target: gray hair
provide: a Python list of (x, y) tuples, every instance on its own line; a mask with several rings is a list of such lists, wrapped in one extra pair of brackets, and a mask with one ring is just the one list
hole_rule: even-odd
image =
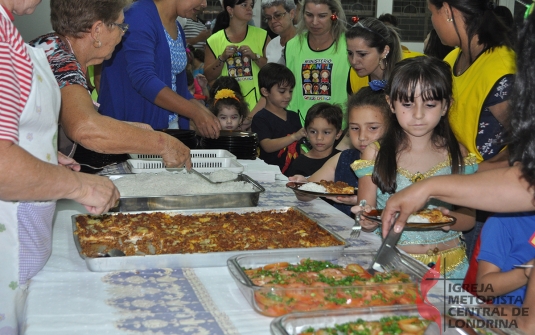
[(296, 8), (296, 6), (294, 0), (262, 0), (261, 2), (261, 6), (262, 10), (268, 8), (277, 6), (282, 5), (287, 12), (289, 12), (294, 9)]

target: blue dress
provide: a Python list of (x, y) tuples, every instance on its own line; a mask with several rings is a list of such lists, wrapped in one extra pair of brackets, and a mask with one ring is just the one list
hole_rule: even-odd
[[(458, 231), (452, 231), (433, 230), (429, 231), (404, 231), (397, 245), (415, 245), (436, 244), (445, 242), (460, 238), (463, 234)], [(396, 192), (397, 192), (411, 185), (415, 182), (434, 176), (447, 175), (451, 175), (451, 161), (448, 159), (438, 164), (423, 174), (419, 173), (413, 174), (403, 168), (398, 166), (396, 180), (397, 185)], [(464, 257), (459, 257), (454, 261), (446, 262), (447, 269), (446, 276), (453, 279), (463, 279), (468, 268), (468, 261), (463, 248)], [(374, 168), (374, 161), (366, 160), (356, 160), (351, 166), (358, 178), (365, 176), (371, 176)], [(475, 155), (469, 154), (464, 160), (465, 166), (462, 174), (472, 174), (476, 172), (478, 167)], [(390, 194), (384, 193), (378, 188), (377, 193), (376, 207), (381, 209), (385, 207)], [(452, 210), (452, 205), (432, 198), (425, 206), (425, 208), (435, 208), (441, 206)], [(381, 229), (379, 228), (374, 232), (381, 236)], [(444, 266), (445, 258), (445, 256), (442, 260)]]

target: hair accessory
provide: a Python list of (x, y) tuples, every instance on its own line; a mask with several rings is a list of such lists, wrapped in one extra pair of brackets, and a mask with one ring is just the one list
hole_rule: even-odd
[(373, 80), (369, 82), (369, 86), (372, 90), (376, 92), (382, 90), (386, 87), (387, 81), (385, 80)]
[(351, 20), (353, 24), (353, 25), (358, 24), (356, 23), (360, 20), (358, 16), (353, 16), (351, 19)]
[(388, 40), (383, 36), (379, 33), (372, 29), (364, 25), (358, 20), (355, 25), (352, 26), (352, 28), (357, 27), (359, 27), (379, 37), (388, 44)]
[(93, 42), (93, 46), (96, 48), (100, 48), (102, 45), (102, 44), (100, 40), (96, 40)]
[(532, 13), (535, 6), (535, 2), (530, 2), (532, 3), (528, 5), (528, 4), (522, 1), (518, 0), (515, 0), (519, 3), (525, 6), (526, 8), (525, 14), (524, 15), (524, 19), (527, 19), (530, 14)]
[(234, 99), (239, 102), (241, 101), (236, 97), (236, 96), (235, 92), (233, 90), (224, 88), (225, 89), (218, 90), (216, 93), (214, 98), (215, 98), (214, 104), (217, 103), (218, 100), (225, 99), (229, 98)]
[(454, 20), (451, 18), (447, 18), (446, 22), (447, 20), (447, 22), (451, 22)]
[(335, 22), (336, 20), (337, 22), (338, 18), (336, 14), (337, 13), (335, 13), (331, 15), (331, 21)]

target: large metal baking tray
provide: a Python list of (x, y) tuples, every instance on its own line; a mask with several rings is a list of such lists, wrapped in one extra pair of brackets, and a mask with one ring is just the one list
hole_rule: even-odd
[[(110, 212), (144, 211), (159, 210), (191, 209), (194, 208), (200, 209), (205, 208), (226, 208), (249, 207), (256, 207), (258, 204), (260, 194), (266, 190), (260, 184), (248, 176), (240, 173), (236, 181), (244, 181), (253, 185), (255, 191), (251, 192), (222, 193), (216, 194), (212, 193), (206, 194), (179, 195), (171, 196), (121, 196), (118, 206), (111, 208)], [(108, 177), (113, 180), (123, 177), (124, 173), (117, 175), (109, 175)]]
[[(417, 305), (396, 305), (398, 306), (361, 308), (349, 310), (330, 311), (299, 313), (288, 314), (274, 319), (270, 325), (270, 330), (273, 335), (295, 335), (299, 334), (311, 326), (316, 330), (327, 327), (332, 327), (336, 325), (355, 321), (359, 318), (368, 321), (378, 320), (383, 317), (394, 316), (420, 316)], [(445, 310), (442, 306), (436, 306), (438, 311), (442, 314), (441, 320), (442, 325), (432, 322), (424, 334), (427, 335), (481, 335), (494, 334), (498, 335), (513, 334), (523, 334), (517, 329), (511, 328), (479, 329), (468, 326), (492, 320), (496, 324), (496, 320), (501, 319), (498, 317), (482, 316), (482, 312), (472, 313), (485, 308), (491, 310), (496, 307), (492, 305), (480, 305), (476, 306), (464, 305), (447, 305)], [(466, 314), (466, 317), (459, 317), (460, 314)], [(456, 324), (457, 319), (463, 319)]]
[[(269, 295), (282, 297), (302, 295), (303, 291), (307, 295), (320, 295), (327, 289), (323, 287), (292, 288), (282, 287), (267, 287), (254, 285), (243, 269), (259, 268), (269, 264), (284, 262), (297, 264), (304, 259), (327, 261), (343, 266), (350, 264), (359, 264), (365, 269), (369, 268), (374, 262), (376, 250), (317, 250), (301, 249), (293, 252), (280, 252), (276, 253), (268, 252), (252, 254), (246, 253), (232, 257), (227, 262), (230, 273), (244, 296), (254, 310), (259, 313), (268, 316), (279, 316), (278, 311), (264, 310), (255, 297), (259, 294)], [(402, 290), (410, 288), (414, 289), (415, 284), (419, 285), (428, 268), (409, 256), (401, 254), (402, 260), (396, 269), (409, 275), (412, 282), (405, 284), (386, 284), (382, 283), (357, 286), (330, 286), (327, 290), (333, 291), (351, 289), (361, 289), (366, 290), (370, 288), (384, 289), (396, 286)], [(285, 304), (283, 312), (299, 312), (301, 307), (311, 308), (310, 307), (297, 305), (292, 307)], [(356, 306), (342, 305), (336, 308), (353, 308)], [(326, 309), (318, 305), (313, 309)]]
[[(228, 258), (246, 252), (251, 254), (266, 252), (266, 250), (250, 250), (207, 253), (185, 254), (170, 254), (139, 256), (105, 257), (92, 258), (84, 256), (77, 236), (74, 232), (77, 230), (76, 221), (76, 217), (82, 214), (72, 216), (72, 221), (74, 241), (80, 256), (84, 259), (89, 270), (96, 272), (107, 272), (112, 271), (157, 268), (179, 268), (186, 267), (190, 268), (201, 267), (221, 267), (226, 266)], [(339, 246), (306, 248), (306, 250), (343, 250), (348, 244), (342, 237), (312, 218), (301, 210), (295, 207), (256, 207), (254, 208), (234, 208), (201, 210), (197, 209), (187, 210), (182, 210), (164, 211), (165, 213), (187, 215), (211, 213), (223, 213), (227, 212), (246, 213), (264, 211), (274, 211), (285, 212), (291, 209), (296, 210), (314, 222), (319, 226), (325, 230), (341, 243)], [(274, 249), (269, 251), (274, 255), (288, 251), (295, 254), (303, 250), (302, 248), (289, 248), (285, 249)], [(132, 214), (141, 213), (162, 212), (160, 211), (141, 211), (137, 212), (128, 212)], [(114, 215), (119, 213), (108, 213)]]

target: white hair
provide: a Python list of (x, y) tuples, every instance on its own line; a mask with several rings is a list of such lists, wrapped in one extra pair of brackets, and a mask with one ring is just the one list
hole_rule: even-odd
[(262, 10), (272, 7), (282, 5), (288, 13), (289, 12), (297, 7), (296, 6), (294, 0), (262, 0), (261, 2), (261, 6)]

